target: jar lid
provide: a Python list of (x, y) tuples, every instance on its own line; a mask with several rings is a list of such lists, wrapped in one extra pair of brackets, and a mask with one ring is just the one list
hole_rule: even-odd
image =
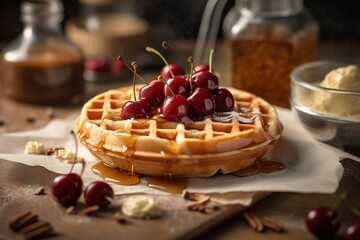
[(109, 5), (120, 3), (126, 1), (124, 0), (79, 0), (82, 4), (98, 6)]
[(244, 16), (264, 16), (275, 17), (279, 16), (284, 17), (293, 15), (297, 14), (303, 10), (303, 0), (237, 0), (236, 5), (241, 11)]
[(39, 22), (50, 19), (51, 18), (55, 20), (61, 21), (63, 17), (63, 6), (61, 1), (57, 0), (25, 0), (27, 1), (23, 1), (21, 5), (22, 21), (27, 22)]

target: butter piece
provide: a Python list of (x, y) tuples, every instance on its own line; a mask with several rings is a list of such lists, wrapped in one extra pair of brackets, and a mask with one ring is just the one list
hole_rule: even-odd
[[(346, 119), (353, 119), (355, 120), (360, 118), (360, 97), (353, 95), (341, 95), (332, 93), (320, 92), (315, 92), (311, 97), (305, 101), (307, 106), (314, 110), (331, 115)], [(326, 75), (324, 79), (319, 85), (323, 87), (342, 90), (356, 91), (360, 91), (360, 71), (358, 67), (354, 65), (349, 65), (349, 66), (338, 68), (331, 71)]]
[(353, 91), (360, 91), (360, 72), (357, 66), (353, 65), (349, 65), (349, 66), (338, 68), (331, 71), (326, 75), (324, 80), (320, 83), (320, 86), (337, 89)]
[(45, 153), (45, 149), (46, 149), (44, 144), (39, 142), (33, 141), (29, 141), (25, 147), (25, 153), (29, 154), (44, 155)]
[(132, 196), (125, 199), (122, 205), (122, 213), (130, 217), (139, 218), (152, 218), (159, 217), (163, 215), (163, 210), (162, 210), (156, 205), (154, 200), (152, 197), (144, 195), (135, 195), (137, 196)]

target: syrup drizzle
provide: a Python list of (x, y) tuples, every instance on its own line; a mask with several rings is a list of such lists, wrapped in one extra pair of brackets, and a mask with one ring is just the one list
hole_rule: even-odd
[(110, 168), (112, 167), (107, 166), (101, 162), (94, 164), (91, 169), (93, 173), (99, 176), (105, 180), (106, 181), (121, 185), (134, 185), (138, 184), (140, 180), (140, 176), (136, 173), (132, 174), (126, 171), (124, 171), (120, 169)]
[(147, 186), (151, 188), (171, 193), (181, 193), (186, 189), (188, 182), (188, 178), (174, 177), (149, 177), (147, 182)]

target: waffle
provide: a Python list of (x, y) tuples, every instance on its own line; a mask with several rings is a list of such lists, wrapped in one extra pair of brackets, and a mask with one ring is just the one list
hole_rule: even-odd
[[(208, 177), (220, 172), (224, 174), (230, 173), (249, 166), (258, 159), (264, 157), (275, 145), (281, 135), (281, 126), (275, 108), (264, 100), (250, 93), (232, 88), (227, 89), (233, 94), (235, 101), (235, 108), (234, 112), (216, 113), (200, 121), (185, 123), (168, 121), (158, 115), (152, 116), (148, 119), (124, 119), (120, 117), (121, 108), (125, 102), (132, 99), (133, 93), (132, 86), (111, 90), (96, 96), (90, 100), (84, 105), (80, 115), (76, 120), (75, 127), (81, 143), (85, 145), (89, 151), (107, 165), (127, 171), (154, 176)], [(135, 85), (137, 95), (142, 85)]]

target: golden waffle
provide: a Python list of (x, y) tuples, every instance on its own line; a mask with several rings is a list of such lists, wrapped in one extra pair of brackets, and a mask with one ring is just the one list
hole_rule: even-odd
[[(281, 134), (281, 128), (275, 108), (264, 100), (250, 93), (232, 88), (228, 88), (235, 98), (235, 112), (213, 114), (204, 120), (190, 123), (173, 122), (167, 121), (159, 115), (152, 116), (148, 119), (124, 119), (120, 118), (121, 108), (125, 102), (132, 99), (133, 93), (132, 86), (107, 91), (94, 97), (85, 104), (76, 122), (75, 127), (81, 142), (88, 148), (90, 152), (111, 167), (118, 168), (128, 171), (153, 176), (185, 176), (190, 177), (201, 176), (205, 177), (214, 175), (219, 172), (226, 174), (247, 167), (268, 153), (274, 146)], [(136, 85), (137, 94), (142, 85)]]

